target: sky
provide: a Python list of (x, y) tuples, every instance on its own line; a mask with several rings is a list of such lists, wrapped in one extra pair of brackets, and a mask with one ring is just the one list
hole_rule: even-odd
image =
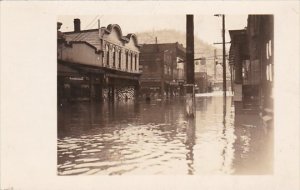
[[(98, 19), (100, 19), (100, 23), (101, 27), (105, 26), (105, 27), (109, 24), (118, 24), (121, 28), (124, 35), (131, 33), (135, 33), (147, 31), (152, 31), (164, 29), (172, 29), (183, 32), (186, 32), (186, 15), (119, 15), (89, 15), (75, 16), (69, 15), (67, 16), (62, 16), (58, 17), (58, 21), (63, 23), (60, 31), (73, 31), (73, 19), (78, 17), (81, 21), (81, 29), (90, 29), (98, 27)], [(218, 17), (211, 15), (194, 15), (194, 35), (198, 37), (205, 42), (212, 45), (216, 42), (222, 42), (222, 17)], [(245, 28), (247, 24), (247, 15), (225, 15), (226, 42), (230, 41), (228, 30), (241, 29)], [(215, 47), (221, 48), (221, 45), (215, 45)]]

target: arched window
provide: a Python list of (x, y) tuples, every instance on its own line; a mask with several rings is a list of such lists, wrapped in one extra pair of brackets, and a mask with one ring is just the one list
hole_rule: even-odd
[(126, 70), (128, 70), (128, 51), (126, 51)]
[(116, 64), (116, 48), (113, 48), (113, 67), (117, 66), (116, 65), (115, 62)]
[(110, 46), (106, 45), (106, 64), (108, 67), (109, 63), (109, 47)]
[(122, 50), (120, 48), (119, 53), (119, 68), (121, 68), (121, 62)]

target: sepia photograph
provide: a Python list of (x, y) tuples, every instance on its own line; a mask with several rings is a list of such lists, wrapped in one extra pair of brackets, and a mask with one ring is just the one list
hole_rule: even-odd
[(300, 1), (130, 1), (0, 1), (0, 190), (124, 190), (196, 190), (200, 189), (217, 190), (299, 190), (300, 168), (299, 72), (300, 44)]
[(208, 15), (191, 15), (143, 15), (139, 16), (113, 15), (79, 16), (59, 16), (57, 24), (57, 138), (57, 167), (58, 175), (117, 175), (136, 174), (197, 175), (201, 174), (268, 175), (273, 174), (273, 110), (274, 44), (274, 15), (226, 15), (222, 14)]

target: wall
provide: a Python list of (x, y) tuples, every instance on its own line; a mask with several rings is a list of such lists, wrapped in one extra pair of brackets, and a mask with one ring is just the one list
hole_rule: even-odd
[[(104, 66), (107, 66), (107, 51), (109, 51), (109, 63), (108, 67), (112, 68), (129, 72), (133, 72), (138, 73), (139, 71), (139, 48), (136, 43), (132, 36), (129, 40), (129, 42), (125, 42), (125, 41), (121, 39), (121, 37), (119, 33), (116, 29), (112, 29), (111, 33), (103, 35), (104, 47), (104, 59), (103, 57)], [(128, 52), (128, 66), (126, 69), (126, 52)], [(114, 51), (116, 52), (115, 59), (115, 67), (113, 64)], [(121, 60), (120, 57), (120, 51), (121, 53)], [(131, 59), (131, 55), (132, 57), (132, 62)], [(121, 63), (118, 62), (121, 61)], [(132, 69), (131, 67), (132, 64)]]
[(78, 63), (88, 65), (98, 66), (102, 66), (102, 53), (98, 54), (95, 53), (95, 49), (84, 43), (80, 43), (76, 44), (72, 44), (72, 46), (65, 46), (67, 45), (62, 46), (61, 56), (62, 60), (74, 63)]

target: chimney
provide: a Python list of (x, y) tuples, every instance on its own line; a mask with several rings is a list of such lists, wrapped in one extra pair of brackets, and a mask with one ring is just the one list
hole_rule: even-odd
[(80, 32), (81, 28), (80, 27), (80, 19), (76, 18), (75, 20), (74, 18), (74, 32)]

